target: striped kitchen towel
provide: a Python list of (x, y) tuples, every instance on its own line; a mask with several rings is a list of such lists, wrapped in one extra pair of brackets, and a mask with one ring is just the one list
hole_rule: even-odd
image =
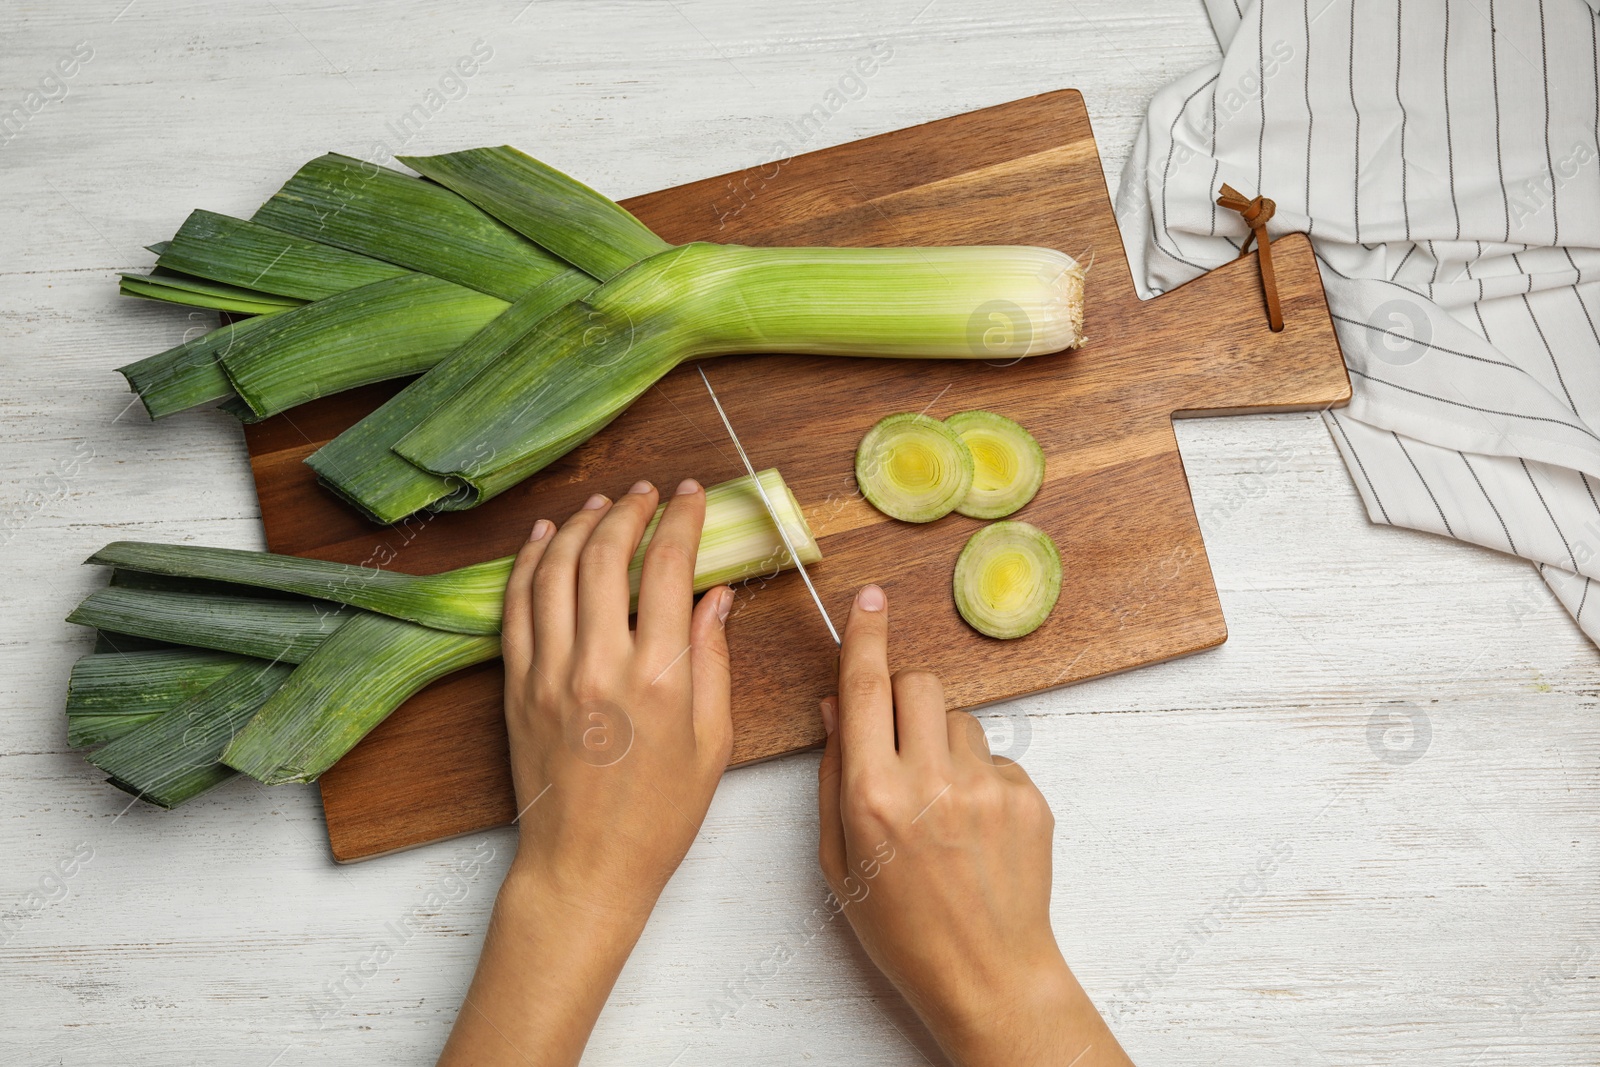
[(1312, 237), (1354, 389), (1352, 403), (1324, 417), (1373, 521), (1430, 531), (1528, 558), (1591, 639), (1600, 638), (1600, 231), (1600, 0), (1204, 0), (1225, 55), (1156, 94), (1122, 179), (1116, 206), (1133, 270), (1145, 296), (1163, 292), (1233, 258), (1247, 230), (1239, 216), (1214, 203), (1221, 183), (1277, 201), (1270, 233), (1305, 231)]

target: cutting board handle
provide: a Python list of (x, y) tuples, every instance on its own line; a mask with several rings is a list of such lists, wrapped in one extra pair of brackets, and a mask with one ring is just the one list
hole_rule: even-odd
[(1339, 347), (1312, 246), (1305, 234), (1292, 233), (1273, 240), (1273, 257), (1286, 328), (1276, 334), (1270, 330), (1256, 252), (1240, 257), (1148, 302), (1149, 318), (1141, 326), (1164, 338), (1183, 338), (1205, 372), (1187, 377), (1178, 388), (1179, 402), (1172, 413), (1177, 417), (1313, 409), (1341, 406), (1350, 399), (1350, 381), (1342, 363), (1327, 359), (1328, 351)]

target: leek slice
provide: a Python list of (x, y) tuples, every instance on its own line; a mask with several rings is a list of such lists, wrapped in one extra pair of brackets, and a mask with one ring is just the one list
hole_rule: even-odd
[(259, 224), (203, 210), (194, 210), (157, 260), (157, 266), (222, 283), (305, 300), (314, 300), (408, 273), (398, 266), (329, 245), (284, 233)]
[(1045, 457), (1040, 445), (1027, 430), (1011, 419), (983, 410), (971, 410), (950, 416), (944, 423), (957, 434), (973, 455), (974, 473), (971, 489), (955, 509), (959, 514), (978, 519), (999, 519), (1014, 513), (1033, 499), (1044, 481)]
[(314, 780), (411, 695), (443, 675), (500, 655), (499, 637), (449, 633), (381, 615), (359, 614), (337, 632), (306, 660), (222, 751), (222, 762), (267, 784)]
[(331, 153), (308, 162), (254, 214), (253, 221), (300, 237), (338, 246), (510, 301), (564, 271), (568, 265), (447, 188), (350, 157)]
[(978, 632), (1000, 639), (1012, 639), (1024, 636), (1038, 628), (1053, 610), (1060, 593), (1062, 569), (1058, 550), (1050, 537), (1037, 527), (1022, 521), (997, 522), (978, 531), (968, 541), (956, 561), (953, 583), (955, 601), (962, 618)]
[(236, 667), (190, 698), (117, 739), (88, 757), (90, 763), (109, 773), (112, 783), (148, 802), (170, 810), (233, 777), (238, 772), (218, 762), (223, 749), (291, 676), (295, 668), (274, 664), (249, 664)]
[(391, 449), (414, 425), (446, 401), (507, 348), (551, 312), (592, 290), (598, 283), (586, 273), (570, 268), (522, 297), (432, 369), (305, 460), (322, 483), (378, 523), (389, 524), (469, 489), (453, 479), (427, 472), (405, 460)]
[(876, 509), (893, 518), (918, 523), (933, 521), (949, 513), (968, 495), (974, 480), (973, 456), (952, 428), (923, 414), (907, 412), (888, 416), (874, 425), (860, 442), (855, 457), (855, 476), (862, 494)]
[(242, 665), (257, 662), (242, 656), (206, 650), (184, 648), (89, 654), (79, 659), (72, 669), (67, 693), (68, 744), (74, 747), (97, 744), (114, 738), (180, 704)]
[[(668, 371), (686, 359), (736, 352), (778, 352), (891, 357), (969, 358), (1036, 355), (1071, 347), (1080, 341), (1082, 271), (1070, 258), (1048, 249), (1003, 247), (913, 248), (762, 248), (693, 244), (658, 253), (548, 317), (393, 447), (424, 470), (465, 480), (485, 501), (564, 455), (602, 428)], [(1029, 327), (990, 347), (972, 341), (971, 321), (997, 299), (1027, 309)]]
[(476, 634), (497, 634), (511, 556), (433, 575), (417, 576), (369, 567), (249, 550), (125, 541), (110, 543), (85, 562), (164, 576), (231, 583), (308, 596), (366, 609), (449, 631)]
[(90, 594), (68, 617), (67, 621), (118, 633), (290, 663), (302, 662), (331, 634), (339, 629), (354, 613), (312, 601), (283, 601), (111, 587)]
[(602, 280), (609, 280), (638, 262), (672, 247), (618, 204), (575, 179), (507, 145), (424, 157), (396, 157), (403, 163), (462, 196), (560, 258)]
[(218, 359), (235, 390), (257, 416), (271, 415), (316, 398), (365, 384), (426, 371), (508, 307), (505, 301), (427, 275), (407, 274), (330, 296), (271, 318)]

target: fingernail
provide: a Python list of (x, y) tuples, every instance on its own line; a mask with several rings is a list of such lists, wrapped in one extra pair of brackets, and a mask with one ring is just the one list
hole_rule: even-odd
[(539, 519), (533, 526), (529, 539), (530, 542), (536, 542), (542, 540), (549, 535), (554, 526), (550, 521), (543, 519)]
[(653, 488), (652, 484), (646, 480), (641, 480), (633, 484), (629, 491), (630, 494), (645, 494), (651, 491)]
[(675, 495), (688, 495), (697, 492), (700, 488), (699, 482), (691, 478), (685, 479), (676, 487)]
[(820, 712), (826, 735), (830, 736), (835, 732), (837, 721), (837, 708), (833, 697), (823, 698), (820, 704)]
[(867, 611), (882, 611), (886, 605), (886, 597), (883, 590), (875, 584), (869, 584), (860, 590), (857, 597), (858, 606)]
[(725, 622), (731, 610), (734, 597), (732, 589), (725, 587), (718, 594), (719, 598), (717, 612), (719, 620)]
[(586, 501), (581, 510), (589, 510), (601, 508), (609, 502), (606, 496), (599, 494), (594, 494)]

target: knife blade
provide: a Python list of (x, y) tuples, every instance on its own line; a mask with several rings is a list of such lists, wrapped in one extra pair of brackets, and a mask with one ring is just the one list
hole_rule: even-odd
[(802, 561), (799, 556), (785, 526), (760, 480), (755, 469), (703, 369), (697, 365), (696, 369), (700, 374), (718, 414), (769, 515), (778, 531), (783, 544), (810, 594), (830, 634), (837, 645), (841, 645), (841, 640)]

